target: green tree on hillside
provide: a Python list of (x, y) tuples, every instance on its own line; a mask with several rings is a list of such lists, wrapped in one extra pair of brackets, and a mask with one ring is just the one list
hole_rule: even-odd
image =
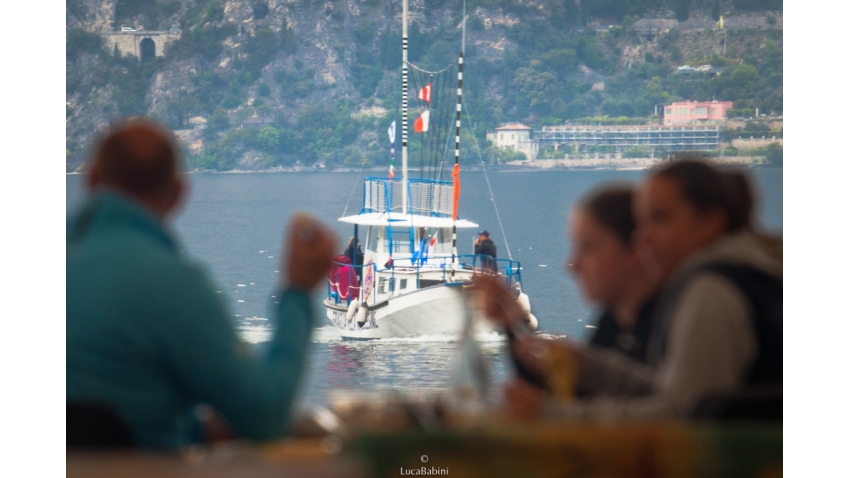
[(589, 7), (589, 0), (580, 0), (579, 5), (579, 9), (580, 23), (584, 28), (587, 24), (590, 16)]
[(575, 51), (567, 48), (559, 48), (550, 50), (542, 55), (542, 60), (551, 68), (558, 73), (565, 74), (573, 72), (578, 66), (578, 59)]
[(97, 34), (88, 32), (78, 27), (74, 27), (67, 30), (66, 37), (66, 60), (71, 61), (75, 60), (84, 53), (93, 54), (99, 53), (103, 47), (103, 41), (101, 36)]
[(774, 166), (783, 167), (783, 150), (782, 146), (775, 142), (770, 144), (765, 148), (766, 152), (766, 160), (770, 165)]
[(771, 14), (768, 14), (765, 18), (765, 20), (768, 26), (772, 28), (773, 27), (777, 24), (777, 20), (775, 16)]
[(256, 142), (260, 150), (267, 153), (276, 153), (280, 145), (280, 131), (272, 126), (267, 126), (258, 131), (256, 138)]
[(528, 67), (520, 68), (517, 72), (512, 84), (517, 88), (517, 101), (520, 101), (532, 111), (539, 114), (545, 114), (553, 98), (558, 97), (558, 89), (559, 83), (557, 78), (552, 72), (545, 70), (539, 60), (532, 60)]
[(676, 0), (675, 7), (675, 12), (676, 18), (679, 22), (683, 22), (688, 20), (689, 16), (689, 0)]

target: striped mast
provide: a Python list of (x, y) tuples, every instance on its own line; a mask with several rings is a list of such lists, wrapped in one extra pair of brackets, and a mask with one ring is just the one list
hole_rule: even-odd
[(459, 165), (460, 131), (461, 122), (462, 94), (463, 62), (464, 58), (463, 51), (458, 55), (458, 84), (457, 95), (456, 118), (455, 162), (452, 173), (453, 181), (453, 214), (452, 237), (452, 264), (456, 264), (457, 248), (457, 229), (456, 224), (458, 212), (458, 206), (460, 190)]
[(403, 0), (403, 5), (402, 58), (403, 63), (402, 78), (402, 203), (402, 210), (403, 214), (407, 214), (407, 194), (408, 190), (407, 186), (408, 178), (408, 105), (408, 0)]
[(461, 120), (462, 98), (463, 63), (465, 47), (466, 0), (464, 0), (463, 5), (462, 32), (462, 47), (458, 57), (458, 87), (457, 91), (456, 124), (455, 161), (452, 172), (453, 182), (453, 213), (452, 236), (452, 279), (454, 275), (454, 265), (456, 264), (457, 250), (457, 229), (456, 225), (460, 190), (459, 165), (460, 132)]

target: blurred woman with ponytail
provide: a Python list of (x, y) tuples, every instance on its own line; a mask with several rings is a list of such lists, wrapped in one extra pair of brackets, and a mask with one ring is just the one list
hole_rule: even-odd
[[(732, 397), (724, 405), (749, 394), (777, 397), (781, 416), (782, 357), (782, 257), (781, 240), (755, 232), (752, 222), (754, 199), (748, 179), (741, 172), (723, 172), (701, 161), (681, 160), (652, 171), (640, 185), (636, 199), (637, 234), (648, 251), (648, 261), (664, 284), (653, 322), (653, 330), (647, 346), (647, 366), (625, 363), (619, 357), (593, 351), (585, 354), (579, 382), (584, 387), (611, 395), (647, 396), (638, 409), (631, 406), (620, 409), (622, 414), (679, 415), (726, 413), (720, 409), (708, 413), (700, 410), (715, 397)], [(774, 414), (777, 410), (775, 400), (769, 402), (773, 408), (741, 411), (744, 415)]]
[[(752, 219), (754, 202), (749, 180), (740, 172), (723, 172), (701, 161), (687, 159), (671, 163), (650, 172), (638, 187), (635, 199), (636, 242), (646, 262), (646, 277), (656, 278), (662, 285), (652, 316), (644, 355), (638, 360), (619, 351), (562, 342), (572, 353), (574, 388), (593, 398), (588, 400), (545, 400), (540, 404), (514, 391), (514, 399), (509, 392), (508, 402), (534, 403), (538, 413), (550, 416), (612, 418), (681, 417), (685, 416), (782, 419), (782, 239), (771, 238), (755, 230)], [(489, 316), (511, 316), (510, 311), (499, 311), (499, 297), (507, 293), (485, 282), (486, 310)]]

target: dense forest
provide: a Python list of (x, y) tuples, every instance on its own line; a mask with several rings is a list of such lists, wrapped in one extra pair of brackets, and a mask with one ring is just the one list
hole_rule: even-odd
[[(321, 2), (305, 0), (270, 7), (266, 1), (226, 2), (215, 0), (117, 0), (111, 27), (142, 24), (153, 30), (181, 29), (180, 38), (169, 45), (165, 55), (142, 62), (109, 45), (83, 21), (100, 1), (72, 0), (67, 1), (66, 82), (67, 111), (66, 168), (73, 171), (81, 165), (93, 136), (111, 119), (139, 115), (151, 116), (179, 132), (190, 169), (252, 169), (320, 163), (328, 167), (383, 165), (390, 161), (385, 132), (392, 121), (400, 119), (400, 3), (378, 0)], [(776, 24), (783, 5), (778, 0), (545, 0), (538, 2), (511, 0), (468, 0), (464, 114), (467, 136), (473, 133), (488, 162), (511, 160), (513, 154), (488, 148), (485, 131), (507, 121), (521, 121), (530, 126), (572, 122), (641, 124), (657, 121), (655, 105), (680, 100), (719, 100), (735, 102), (733, 116), (752, 116), (755, 110), (781, 115), (783, 94), (782, 31)], [(455, 61), (461, 42), (461, 3), (429, 0), (412, 5), (409, 61), (426, 69), (437, 69)], [(672, 19), (686, 23), (690, 18), (763, 14), (765, 28), (665, 28), (647, 32), (640, 19)], [(711, 65), (717, 74), (680, 74), (678, 66)], [(239, 21), (234, 21), (234, 3), (246, 8)]]

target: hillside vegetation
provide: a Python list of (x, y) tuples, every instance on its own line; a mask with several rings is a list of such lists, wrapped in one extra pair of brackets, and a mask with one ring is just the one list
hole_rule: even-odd
[[(397, 0), (274, 1), (162, 0), (69, 0), (66, 4), (67, 21), (66, 64), (66, 169), (78, 170), (95, 134), (116, 118), (138, 115), (152, 116), (177, 131), (191, 169), (253, 169), (320, 164), (330, 167), (389, 164), (389, 148), (385, 132), (391, 121), (400, 119), (401, 3)], [(468, 7), (464, 108), (465, 126), (474, 125), (474, 133), (490, 162), (511, 159), (486, 147), (485, 131), (505, 121), (522, 121), (530, 126), (561, 123), (566, 120), (600, 123), (641, 123), (653, 121), (654, 105), (679, 100), (734, 100), (735, 114), (782, 113), (782, 56), (781, 3), (774, 0), (695, 1), (673, 0), (530, 0), (469, 0)], [(444, 0), (412, 1), (409, 60), (429, 70), (454, 62), (461, 43), (461, 3)], [(168, 46), (166, 55), (143, 62), (132, 56), (121, 56), (115, 46), (106, 44), (99, 34), (123, 25), (143, 26), (149, 30), (182, 29), (181, 38)], [(667, 28), (645, 31), (641, 18), (686, 19), (721, 15), (751, 15), (765, 26), (727, 30)], [(679, 74), (677, 67), (686, 63), (695, 66), (710, 64), (723, 72), (713, 77), (706, 74)]]

